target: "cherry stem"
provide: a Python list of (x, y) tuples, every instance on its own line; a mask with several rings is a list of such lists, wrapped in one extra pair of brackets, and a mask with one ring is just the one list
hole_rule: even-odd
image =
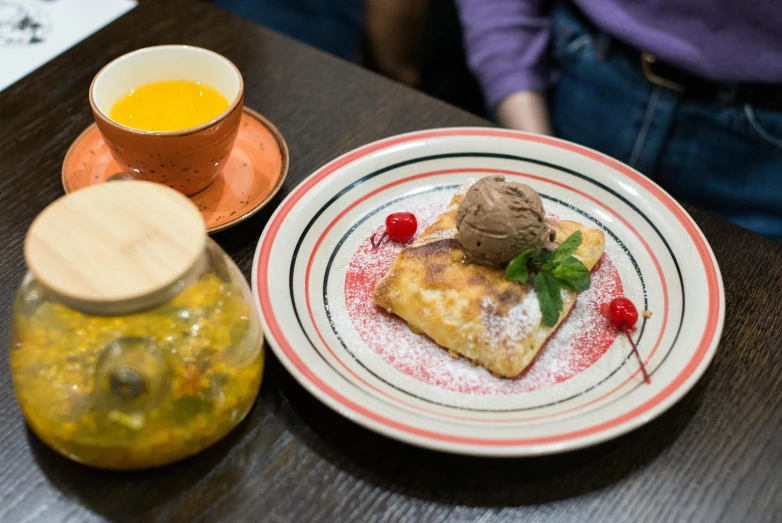
[(376, 244), (375, 239), (375, 234), (372, 235), (370, 239), (373, 249), (374, 250), (375, 250), (380, 247), (383, 241), (387, 236), (387, 231), (384, 231), (378, 242)]
[(631, 345), (640, 365), (644, 378), (644, 379), (647, 384), (651, 384), (649, 375), (646, 370), (644, 363), (634, 342), (628, 330), (625, 326), (622, 330), (626, 335)]

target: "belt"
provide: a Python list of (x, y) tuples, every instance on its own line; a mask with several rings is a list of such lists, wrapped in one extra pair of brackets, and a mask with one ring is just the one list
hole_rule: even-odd
[(684, 96), (712, 102), (719, 105), (740, 104), (749, 104), (770, 109), (782, 110), (782, 85), (778, 84), (752, 83), (724, 83), (711, 81), (673, 65), (662, 61), (650, 53), (633, 49), (631, 56), (640, 66), (642, 73), (650, 83), (679, 92)]
[(745, 104), (771, 109), (782, 110), (782, 84), (758, 83), (729, 83), (712, 81), (661, 60), (652, 54), (638, 49), (602, 32), (578, 9), (571, 2), (569, 7), (593, 36), (608, 37), (609, 41), (608, 46), (611, 52), (617, 51), (637, 63), (646, 80), (651, 83), (680, 93), (684, 96), (714, 103), (718, 105)]

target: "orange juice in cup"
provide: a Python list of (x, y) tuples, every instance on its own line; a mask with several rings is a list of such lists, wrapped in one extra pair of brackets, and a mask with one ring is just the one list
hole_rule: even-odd
[(109, 116), (115, 122), (135, 129), (147, 131), (175, 131), (195, 127), (216, 118), (230, 107), (230, 103), (218, 90), (200, 81), (188, 80), (170, 80), (149, 83), (133, 89), (121, 97), (111, 109)]

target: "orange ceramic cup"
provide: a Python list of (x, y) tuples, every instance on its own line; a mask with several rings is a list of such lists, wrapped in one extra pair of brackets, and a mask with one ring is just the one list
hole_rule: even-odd
[[(233, 148), (239, 129), (243, 106), (243, 79), (235, 65), (223, 56), (205, 49), (181, 45), (166, 45), (140, 49), (122, 56), (109, 63), (95, 77), (90, 88), (90, 102), (97, 125), (114, 158), (125, 171), (137, 178), (167, 185), (187, 195), (196, 194), (211, 184), (223, 168)], [(185, 80), (200, 81), (213, 87), (231, 102), (227, 110), (212, 120), (196, 127), (172, 131), (158, 132), (138, 130), (117, 123), (109, 118), (110, 111), (118, 99), (131, 90), (145, 84), (168, 80)]]

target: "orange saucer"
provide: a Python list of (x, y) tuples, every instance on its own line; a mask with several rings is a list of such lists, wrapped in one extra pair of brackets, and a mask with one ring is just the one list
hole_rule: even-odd
[[(245, 107), (243, 111), (241, 125), (235, 146), (223, 171), (213, 183), (201, 192), (190, 197), (201, 211), (210, 233), (230, 227), (250, 217), (268, 203), (281, 187), (288, 170), (289, 158), (287, 146), (279, 131), (271, 123), (258, 113)], [(91, 124), (75, 141), (66, 154), (62, 169), (62, 181), (66, 194), (84, 187), (105, 182), (108, 177), (123, 171), (112, 157), (95, 124)]]

